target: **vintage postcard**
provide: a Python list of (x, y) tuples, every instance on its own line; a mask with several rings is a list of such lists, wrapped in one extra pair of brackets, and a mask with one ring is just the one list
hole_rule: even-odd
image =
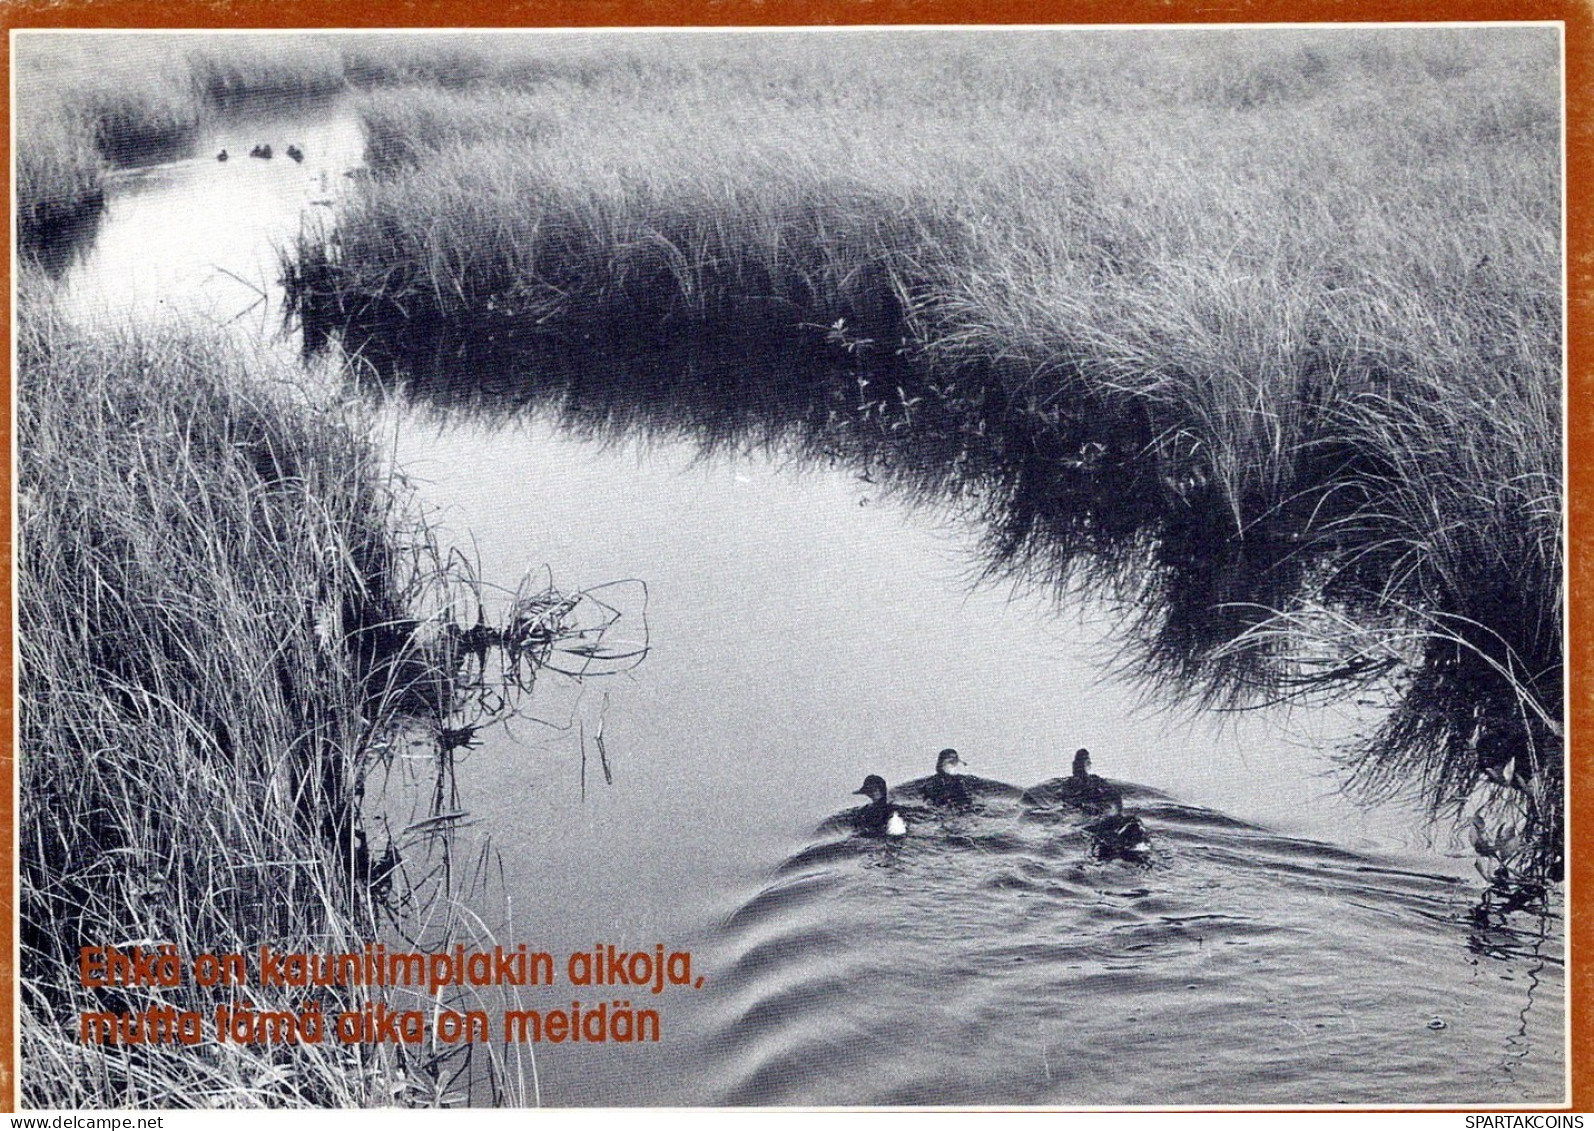
[(1564, 21), (1158, 24), (1037, 23), (741, 27), (344, 28), (143, 24), (18, 11), (10, 19), (15, 810), (14, 1103), (25, 1109), (228, 1107), (1363, 1107), (1563, 1110), (1574, 1102), (1569, 687), (1568, 449), (1581, 389), (1568, 322), (1569, 78), (1587, 29)]

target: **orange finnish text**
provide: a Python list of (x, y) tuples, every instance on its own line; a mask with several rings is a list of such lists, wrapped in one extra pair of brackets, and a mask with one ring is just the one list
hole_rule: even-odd
[[(392, 1008), (383, 1003), (368, 1003), (361, 1009), (328, 1013), (314, 1000), (297, 1010), (261, 1010), (244, 1003), (216, 1007), (213, 1015), (215, 1040), (224, 1044), (319, 1044), (330, 1041), (345, 1044), (420, 1044), (428, 1039), (427, 1012)], [(501, 1035), (504, 1042), (597, 1043), (658, 1042), (662, 1025), (658, 1010), (633, 1008), (630, 1001), (618, 999), (584, 1007), (580, 1001), (571, 1001), (569, 1009), (509, 1010), (501, 1014)], [(85, 1012), (80, 1015), (80, 1041), (86, 1044), (198, 1044), (206, 1037), (202, 1013), (166, 1006), (135, 1012)], [(430, 1033), (441, 1044), (485, 1042), (491, 1040), (491, 1016), (484, 1010), (438, 1010)]]
[[(357, 952), (332, 953), (282, 952), (262, 944), (256, 952), (252, 978), (244, 954), (203, 954), (186, 963), (172, 945), (144, 948), (86, 947), (80, 948), (79, 977), (85, 987), (181, 985), (188, 976), (199, 986), (255, 984), (276, 987), (379, 986), (423, 987), (432, 992), (451, 986), (545, 986), (555, 982), (555, 962), (550, 952), (529, 950), (526, 945), (468, 952), (461, 944), (448, 951), (430, 953), (390, 951), (382, 944), (371, 944)], [(599, 943), (589, 951), (571, 952), (564, 966), (570, 985), (644, 987), (659, 995), (667, 985), (701, 987), (702, 978), (693, 979), (690, 952), (669, 952), (660, 944), (649, 950), (628, 951)]]
[[(284, 952), (263, 945), (251, 954), (203, 954), (186, 961), (172, 945), (81, 948), (79, 970), (81, 984), (95, 988), (202, 986), (224, 988), (251, 985), (274, 988), (395, 987), (427, 991), (434, 995), (449, 987), (548, 986), (558, 981), (553, 954), (520, 946), (468, 952), (463, 946), (432, 953), (394, 951), (373, 943), (354, 953)], [(221, 1043), (419, 1043), (430, 1038), (445, 1044), (492, 1040), (493, 1020), (484, 1010), (402, 1010), (376, 1000), (340, 1011), (312, 997), (296, 1009), (260, 1008), (245, 997), (215, 1006), (213, 1013), (162, 1004), (141, 1010), (84, 1011), (79, 1016), (81, 1042), (89, 1044), (197, 1044), (209, 1035)], [(569, 1008), (505, 1010), (498, 1018), (498, 1035), (504, 1042), (657, 1042), (662, 1026), (658, 1010), (633, 1007), (631, 999), (618, 995), (609, 1002), (570, 1002)], [(703, 988), (704, 977), (693, 975), (690, 951), (666, 951), (661, 943), (650, 950), (625, 950), (599, 943), (590, 950), (570, 953), (562, 964), (566, 981), (578, 987), (631, 987), (657, 995), (667, 987)]]

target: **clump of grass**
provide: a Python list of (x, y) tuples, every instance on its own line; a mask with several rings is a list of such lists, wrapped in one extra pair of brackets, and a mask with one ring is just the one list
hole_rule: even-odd
[[(16, 164), (17, 236), (19, 247), (38, 256), (79, 242), (100, 216), (105, 201), (102, 171), (91, 133), (85, 124), (65, 117), (61, 109), (37, 108), (35, 103), (19, 114), (19, 147)], [(48, 128), (38, 125), (45, 117), (51, 120)]]
[(129, 42), (53, 36), (30, 37), (16, 56), (16, 190), (17, 236), (21, 252), (56, 266), (91, 233), (105, 204), (107, 165), (159, 159), (180, 153), (196, 133), (201, 117), (174, 56), (151, 43), (146, 51), (133, 51)]
[[(17, 614), (19, 643), (21, 1011), (30, 1054), (21, 1085), (27, 1104), (52, 1107), (389, 1103), (397, 1064), (393, 1050), (317, 1045), (84, 1046), (78, 1042), (78, 1012), (173, 1007), (209, 1013), (233, 993), (183, 986), (86, 990), (78, 981), (79, 946), (175, 944), (182, 955), (249, 953), (263, 943), (286, 950), (355, 951), (374, 935), (373, 859), (360, 822), (361, 785), (396, 710), (389, 642), (423, 580), (394, 530), (403, 508), (358, 424), (259, 374), (272, 364), (215, 335), (79, 330), (57, 318), (31, 277), (22, 301), (19, 344)], [(254, 985), (247, 995), (258, 1008), (300, 1009), (299, 996)]]
[(107, 162), (124, 165), (170, 158), (182, 152), (197, 132), (203, 112), (179, 46), (168, 38), (42, 34), (28, 37), (17, 61), (18, 105), (28, 111), (19, 128), (19, 152), (25, 154), (36, 139), (47, 139), (53, 126), (69, 137), (83, 139), (85, 133), (94, 153)]
[(466, 145), (485, 139), (528, 148), (542, 143), (555, 132), (562, 105), (568, 105), (568, 99), (545, 93), (535, 101), (515, 99), (504, 101), (484, 114), (478, 99), (429, 86), (408, 86), (373, 92), (362, 101), (362, 113), (368, 165), (378, 173), (417, 166), (423, 159), (455, 145)]
[(316, 264), (322, 286), (292, 295), (305, 316), (316, 321), (326, 303), (357, 338), (366, 325), (383, 331), (363, 338), (370, 347), (412, 354), (431, 348), (416, 336), (466, 339), (477, 348), (627, 354), (639, 341), (655, 352), (688, 337), (675, 331), (691, 327), (704, 363), (737, 340), (810, 350), (842, 319), (850, 339), (901, 346), (908, 271), (920, 249), (959, 243), (947, 198), (892, 173), (884, 184), (830, 167), (789, 133), (727, 134), (711, 106), (655, 106), (638, 91), (627, 112), (644, 116), (632, 150), (587, 151), (569, 139), (588, 136), (598, 109), (588, 97), (491, 98), (379, 96), (365, 110), (377, 179), (339, 222), (335, 245), (311, 239), (289, 277), (306, 278)]
[(210, 108), (230, 108), (247, 102), (268, 101), (281, 105), (300, 103), (335, 93), (346, 86), (343, 57), (335, 39), (324, 35), (269, 35), (221, 36), (205, 40), (185, 53), (191, 83)]
[(1361, 446), (1376, 454), (1364, 483), (1368, 504), (1346, 519), (1368, 559), (1379, 560), (1381, 577), (1374, 590), (1363, 560), (1347, 567), (1360, 605), (1393, 610), (1397, 621), (1414, 634), (1420, 658), (1408, 667), (1402, 696), (1382, 728), (1352, 756), (1353, 766), (1368, 788), (1388, 794), (1402, 778), (1424, 780), (1431, 797), (1460, 812), (1484, 775), (1501, 802), (1514, 802), (1524, 818), (1523, 836), (1531, 870), (1558, 880), (1562, 870), (1564, 773), (1563, 672), (1564, 612), (1560, 445), (1561, 410), (1558, 385), (1524, 368), (1498, 384), (1439, 364), (1397, 398), (1369, 394), (1350, 408), (1348, 423)]
[(1394, 680), (1404, 694), (1377, 737), (1352, 755), (1356, 780), (1375, 793), (1403, 781), (1439, 811), (1465, 804), (1510, 759), (1543, 872), (1558, 869), (1561, 723), (1559, 197), (1554, 36), (1524, 31), (1071, 35), (911, 39), (916, 51), (883, 66), (873, 39), (813, 36), (702, 43), (693, 67), (665, 39), (657, 71), (620, 49), (609, 72), (583, 71), (581, 98), (498, 58), (446, 100), (369, 103), (378, 176), (342, 217), (336, 244), (306, 242), (295, 297), (309, 324), (340, 326), (345, 347), (446, 398), (470, 389), (546, 405), (602, 428), (652, 421), (773, 436), (798, 428), (815, 448), (885, 469), (916, 491), (960, 494), (986, 515), (994, 565), (1119, 597), (1147, 674), (1226, 705)]

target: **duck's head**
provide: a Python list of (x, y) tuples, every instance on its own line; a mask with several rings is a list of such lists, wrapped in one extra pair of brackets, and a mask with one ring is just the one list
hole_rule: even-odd
[(883, 778), (879, 775), (871, 774), (865, 778), (862, 786), (854, 793), (868, 797), (873, 802), (883, 802), (887, 795), (887, 787)]
[(1090, 755), (1088, 749), (1081, 748), (1076, 751), (1073, 762), (1072, 774), (1076, 778), (1083, 778), (1088, 775), (1090, 764)]
[(947, 748), (940, 751), (936, 765), (936, 774), (941, 775), (953, 775), (953, 768), (964, 764), (955, 749)]

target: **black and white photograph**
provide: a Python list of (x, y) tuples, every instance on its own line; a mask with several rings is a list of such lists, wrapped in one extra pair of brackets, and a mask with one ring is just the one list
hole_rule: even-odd
[(1565, 26), (1547, 22), (525, 30), (11, 30), (17, 1103), (26, 1108), (1546, 1108), (1571, 1103), (1567, 947)]

